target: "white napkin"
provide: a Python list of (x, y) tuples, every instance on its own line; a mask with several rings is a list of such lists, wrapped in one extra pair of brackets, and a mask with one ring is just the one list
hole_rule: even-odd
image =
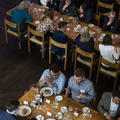
[(48, 99), (46, 99), (46, 103), (48, 103), (49, 105), (50, 101), (49, 99)]
[(51, 112), (47, 112), (47, 114), (48, 116), (52, 116), (52, 113)]
[(28, 105), (28, 101), (24, 101), (24, 104), (27, 105)]

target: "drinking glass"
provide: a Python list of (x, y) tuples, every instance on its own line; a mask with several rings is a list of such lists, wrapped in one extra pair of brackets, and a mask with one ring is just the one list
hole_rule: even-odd
[(58, 103), (56, 99), (55, 100), (53, 103), (53, 108), (56, 108), (54, 109), (58, 108)]

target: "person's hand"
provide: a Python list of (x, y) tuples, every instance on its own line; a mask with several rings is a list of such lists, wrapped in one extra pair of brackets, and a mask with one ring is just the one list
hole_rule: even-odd
[(65, 88), (66, 92), (65, 93), (65, 97), (69, 97), (68, 96), (70, 92), (69, 88)]
[(85, 17), (84, 14), (80, 14), (80, 18), (84, 18)]
[(112, 24), (112, 21), (108, 21), (107, 26), (108, 26)]
[(120, 117), (118, 117), (117, 120), (120, 120)]
[(87, 96), (83, 94), (78, 95), (80, 96), (76, 96), (74, 97), (80, 99), (81, 98), (85, 98)]
[(47, 4), (49, 1), (51, 0), (47, 0)]
[(108, 113), (107, 113), (105, 117), (106, 117), (107, 120), (112, 120), (112, 119)]
[(64, 5), (62, 11), (63, 9), (63, 12), (66, 10), (67, 6), (68, 5)]
[(49, 77), (47, 75), (44, 80), (45, 83), (50, 83), (51, 82)]

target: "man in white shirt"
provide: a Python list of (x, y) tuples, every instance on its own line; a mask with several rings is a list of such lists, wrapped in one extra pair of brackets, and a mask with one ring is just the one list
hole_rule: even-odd
[(100, 101), (99, 102), (98, 107), (97, 107), (99, 112), (103, 115), (104, 115), (107, 120), (115, 120), (113, 119), (118, 120), (120, 120), (120, 91), (113, 91), (112, 93), (110, 92), (104, 92)]

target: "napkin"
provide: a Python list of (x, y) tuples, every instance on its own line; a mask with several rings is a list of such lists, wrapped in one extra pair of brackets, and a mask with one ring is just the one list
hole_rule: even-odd
[(24, 101), (24, 104), (27, 105), (28, 105), (28, 101)]
[(49, 105), (50, 101), (49, 99), (48, 99), (46, 99), (46, 103), (48, 103)]
[(47, 114), (48, 116), (52, 116), (52, 113), (51, 112), (47, 112)]

